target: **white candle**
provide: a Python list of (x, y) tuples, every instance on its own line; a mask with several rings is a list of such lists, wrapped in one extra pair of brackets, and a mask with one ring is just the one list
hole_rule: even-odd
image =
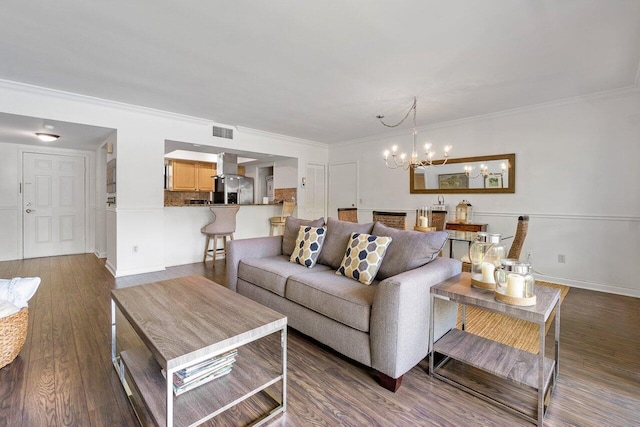
[(495, 280), (494, 276), (495, 266), (491, 263), (487, 262), (483, 262), (481, 267), (482, 269), (482, 282), (487, 283), (495, 284)]
[(420, 223), (420, 227), (427, 227), (428, 225), (428, 218), (423, 216), (421, 216), (419, 217)]
[(516, 274), (509, 274), (507, 277), (507, 289), (506, 291), (507, 295), (515, 297), (520, 297), (520, 298), (524, 297), (524, 283), (525, 285), (524, 277)]
[(269, 198), (267, 197), (263, 197), (262, 202), (264, 204), (268, 204), (269, 202)]

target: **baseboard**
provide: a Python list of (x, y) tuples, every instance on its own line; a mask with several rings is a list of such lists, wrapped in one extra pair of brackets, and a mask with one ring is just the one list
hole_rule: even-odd
[(116, 270), (114, 276), (116, 278), (133, 275), (148, 273), (162, 271), (166, 270), (164, 265), (159, 265), (161, 266), (157, 266), (145, 267), (136, 269), (124, 270)]
[(640, 289), (631, 289), (609, 284), (597, 283), (550, 276), (536, 274), (535, 278), (540, 280), (564, 285), (572, 287), (621, 295), (640, 298)]
[(115, 269), (107, 259), (105, 266), (107, 269), (112, 275), (112, 276), (117, 277), (116, 275), (116, 271)]
[(95, 251), (93, 252), (96, 257), (102, 259), (107, 258), (107, 253), (105, 252), (99, 252)]

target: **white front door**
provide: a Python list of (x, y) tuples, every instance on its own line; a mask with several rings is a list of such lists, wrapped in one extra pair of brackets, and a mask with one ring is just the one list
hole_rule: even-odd
[(23, 258), (30, 258), (61, 255), (85, 252), (85, 166), (83, 157), (30, 153), (23, 153)]
[(329, 169), (329, 210), (328, 214), (330, 217), (337, 218), (337, 208), (346, 208), (357, 207), (357, 196), (358, 186), (357, 182), (358, 172), (358, 166), (357, 162), (349, 162), (347, 163), (330, 164)]

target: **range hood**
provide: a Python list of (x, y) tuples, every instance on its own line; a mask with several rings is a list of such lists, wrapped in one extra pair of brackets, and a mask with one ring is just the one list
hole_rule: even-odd
[(236, 177), (243, 176), (238, 174), (238, 157), (236, 154), (228, 153), (219, 153), (217, 163), (217, 176), (222, 178), (227, 177)]

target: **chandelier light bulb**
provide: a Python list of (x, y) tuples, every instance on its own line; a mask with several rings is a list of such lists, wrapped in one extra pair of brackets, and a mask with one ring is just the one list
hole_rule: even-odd
[(388, 157), (390, 153), (389, 150), (385, 150), (383, 154), (384, 154), (384, 159), (386, 160)]
[(397, 145), (393, 145), (392, 148), (392, 152), (395, 154), (397, 150), (398, 146)]

